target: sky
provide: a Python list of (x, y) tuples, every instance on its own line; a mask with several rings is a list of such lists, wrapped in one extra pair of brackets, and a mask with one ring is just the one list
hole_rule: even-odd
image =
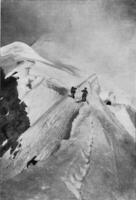
[[(88, 27), (93, 28), (91, 23), (98, 23), (105, 19), (103, 19), (102, 15), (106, 15), (107, 18), (112, 18), (115, 20), (128, 20), (132, 21), (135, 25), (136, 21), (136, 0), (2, 0), (2, 44), (6, 44), (11, 42), (15, 40), (21, 40), (30, 44), (34, 42), (43, 34), (56, 34), (59, 32), (58, 28), (65, 32), (71, 31), (72, 28), (77, 29), (81, 27), (80, 23)], [(80, 22), (75, 18), (79, 17)], [(101, 20), (98, 18), (102, 18)], [(90, 27), (89, 23), (90, 21)]]
[(111, 89), (115, 84), (116, 87), (124, 90), (128, 95), (132, 95), (135, 102), (136, 74), (135, 68), (136, 62), (136, 0), (2, 0), (1, 42), (2, 46), (15, 41), (21, 41), (33, 46), (41, 55), (54, 61), (60, 61), (67, 64), (78, 66), (88, 73), (92, 73), (96, 72), (100, 77), (101, 81), (106, 88), (107, 84)]

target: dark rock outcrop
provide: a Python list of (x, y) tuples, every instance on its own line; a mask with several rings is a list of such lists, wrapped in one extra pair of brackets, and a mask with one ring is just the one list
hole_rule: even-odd
[(1, 67), (0, 69), (0, 80), (1, 78), (0, 85), (0, 156), (2, 156), (11, 146), (11, 152), (13, 151), (17, 144), (17, 139), (24, 131), (28, 129), (30, 125), (29, 120), (28, 116), (27, 118), (27, 113), (25, 110), (26, 106), (24, 102), (20, 102), (22, 101), (18, 98), (17, 83), (17, 78), (11, 76), (7, 78), (5, 78), (5, 74), (3, 69)]

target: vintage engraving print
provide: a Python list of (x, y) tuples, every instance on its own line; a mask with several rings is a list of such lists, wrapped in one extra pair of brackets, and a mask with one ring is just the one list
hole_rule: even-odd
[(1, 0), (1, 36), (0, 59), (0, 200), (136, 200), (136, 0)]

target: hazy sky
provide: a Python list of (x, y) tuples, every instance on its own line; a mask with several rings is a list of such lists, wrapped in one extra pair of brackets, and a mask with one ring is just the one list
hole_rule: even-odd
[[(21, 40), (26, 42), (30, 44), (39, 38), (39, 36), (46, 33), (49, 34), (56, 34), (59, 32), (58, 27), (63, 33), (67, 33), (73, 29), (77, 29), (81, 27), (80, 23), (82, 24), (84, 23), (88, 28), (85, 32), (89, 31), (89, 19), (90, 21), (90, 27), (93, 28), (91, 22), (94, 17), (94, 23), (98, 23), (100, 21), (99, 17), (102, 18), (101, 14), (104, 14), (101, 9), (105, 10), (105, 14), (109, 14), (110, 19), (112, 17), (118, 20), (123, 19), (127, 19), (132, 20), (135, 24), (136, 16), (136, 0), (2, 0), (2, 44), (6, 44), (13, 41), (17, 40)], [(80, 21), (77, 19), (73, 19), (79, 17)]]

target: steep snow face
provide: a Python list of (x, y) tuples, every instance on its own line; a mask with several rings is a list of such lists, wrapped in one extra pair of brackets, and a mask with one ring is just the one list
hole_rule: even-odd
[[(30, 123), (30, 127), (31, 126), (36, 123), (39, 118), (55, 103), (65, 96), (68, 92), (68, 87), (72, 87), (69, 85), (69, 81), (74, 83), (78, 83), (79, 76), (77, 74), (77, 69), (73, 67), (58, 65), (57, 66), (50, 62), (45, 59), (41, 58), (32, 48), (25, 44), (20, 42), (16, 42), (1, 48), (1, 56), (2, 66), (6, 75), (7, 80), (12, 79), (16, 80), (17, 90), (16, 88), (17, 97), (19, 98), (20, 106), (25, 105), (26, 107), (24, 113), (28, 112), (26, 117)], [(15, 115), (16, 111), (10, 110), (10, 113), (5, 116), (0, 116), (1, 121), (3, 130), (2, 129), (1, 137), (2, 137), (0, 149), (0, 156), (7, 150), (7, 145), (9, 150), (9, 144), (13, 142), (10, 151), (12, 151), (12, 146), (16, 147), (16, 141), (18, 137), (22, 132), (16, 132), (15, 130), (17, 123), (20, 124), (19, 119), (15, 120), (14, 124), (15, 128), (11, 126), (7, 125), (7, 118), (12, 117), (12, 111)], [(26, 126), (24, 122), (25, 129), (20, 129), (25, 131), (28, 127), (28, 122)], [(12, 87), (10, 92), (14, 97)], [(6, 140), (8, 137), (8, 142), (6, 143), (2, 140)], [(11, 66), (10, 62), (11, 60), (14, 61)], [(5, 126), (9, 126), (6, 130)], [(3, 96), (2, 98), (8, 98)], [(23, 121), (23, 115), (21, 120)], [(9, 121), (13, 121), (11, 118)], [(4, 120), (4, 126), (3, 123), (3, 118)]]
[(134, 126), (136, 129), (136, 110), (130, 106), (128, 106), (130, 105), (126, 106), (126, 109), (129, 115), (130, 119), (131, 119)]
[[(35, 64), (35, 62), (41, 63), (57, 69), (61, 71), (65, 71), (70, 74), (77, 76), (79, 75), (79, 71), (76, 67), (68, 65), (65, 65), (60, 62), (55, 63), (51, 62), (48, 60), (43, 58), (30, 47), (24, 43), (20, 42), (15, 42), (13, 43), (8, 45), (1, 48), (1, 54), (0, 54), (3, 58), (4, 59), (8, 58), (9, 56), (15, 60), (18, 64), (22, 63), (20, 62), (29, 61), (31, 66), (31, 64)], [(9, 72), (11, 71), (9, 68)]]
[[(20, 200), (36, 199), (40, 200), (43, 199), (56, 200), (54, 199), (67, 200), (72, 199), (79, 200), (83, 199), (90, 200), (91, 198), (99, 200), (107, 199), (111, 200), (115, 199), (120, 200), (121, 198), (125, 200), (134, 199), (136, 188), (136, 178), (135, 161), (136, 155), (134, 133), (133, 127), (125, 125), (127, 119), (128, 124), (132, 121), (124, 110), (119, 113), (115, 110), (104, 104), (100, 97), (101, 93), (101, 89), (96, 75), (89, 76), (84, 82), (83, 80), (84, 76), (79, 76), (75, 68), (70, 69), (70, 66), (60, 66), (44, 62), (31, 56), (24, 59), (21, 53), (17, 55), (21, 62), (17, 64), (17, 67), (8, 74), (7, 77), (11, 75), (18, 77), (18, 90), (20, 99), (26, 103), (28, 115), (32, 126), (24, 132), (18, 139), (18, 145), (12, 152), (8, 151), (4, 154), (0, 161), (2, 173), (0, 175), (1, 181), (8, 179), (2, 185), (7, 200), (12, 193), (14, 200), (18, 198), (17, 193), (21, 191)], [(77, 90), (76, 99), (72, 99), (69, 94), (69, 88), (73, 85), (77, 85)], [(81, 102), (81, 91), (84, 87), (88, 88), (87, 102)], [(122, 113), (125, 114), (125, 121), (122, 120)], [(27, 185), (24, 193), (23, 191), (24, 185)], [(37, 164), (33, 168), (31, 164)], [(28, 47), (26, 45), (22, 52)], [(16, 60), (16, 52), (14, 56)]]
[[(67, 139), (70, 137), (70, 133), (73, 119), (75, 118), (78, 113), (79, 108), (82, 106), (82, 103), (76, 104), (72, 99), (68, 98), (63, 97), (65, 98), (61, 100), (55, 104), (42, 116), (38, 119), (38, 121), (21, 136), (18, 141), (18, 146), (15, 151), (11, 154), (9, 150), (3, 157), (3, 161), (1, 166), (3, 166), (3, 174), (4, 178), (12, 176), (21, 172), (24, 167), (26, 167), (28, 161), (32, 159), (35, 155), (36, 156), (36, 160), (48, 159), (48, 158), (56, 148), (59, 144), (62, 139)], [(7, 169), (8, 167), (9, 171)], [(4, 173), (5, 170), (5, 175)]]
[[(19, 81), (18, 79), (19, 85), (19, 91), (20, 99), (29, 89), (29, 88), (23, 86), (29, 85), (28, 81), (35, 85), (40, 81), (43, 77), (56, 79), (60, 81), (62, 85), (68, 88), (69, 88), (73, 85), (78, 85), (82, 80), (87, 78), (89, 71), (83, 70), (81, 69), (84, 68), (79, 65), (78, 68), (74, 67), (71, 65), (67, 65), (62, 63), (58, 61), (52, 62), (42, 57), (30, 47), (24, 43), (20, 42), (15, 42), (11, 44), (1, 48), (1, 56), (2, 56), (1, 60), (6, 71), (9, 77), (13, 72), (17, 72), (19, 73), (15, 75), (20, 77)], [(119, 89), (115, 88), (113, 84), (112, 85), (112, 89), (116, 94), (116, 102), (119, 103), (123, 103), (131, 105), (132, 103), (130, 97), (128, 97)], [(13, 60), (14, 60), (15, 69), (13, 71), (13, 66), (9, 66), (9, 60), (7, 64), (6, 62), (9, 58), (9, 57)], [(109, 91), (106, 92), (102, 90), (101, 94), (102, 100), (106, 97), (108, 97)], [(110, 83), (110, 81), (107, 77), (105, 80), (104, 86), (109, 85), (108, 80)], [(99, 75), (100, 80), (104, 78)], [(102, 86), (103, 84), (103, 79), (101, 82)], [(8, 65), (9, 67), (6, 66)]]
[[(11, 155), (9, 162), (9, 153), (5, 154), (2, 160), (2, 166), (9, 166), (3, 170), (3, 175), (5, 174), (11, 176), (17, 174), (19, 175), (14, 178), (2, 184), (5, 191), (11, 185), (13, 190), (9, 191), (16, 198), (16, 193), (21, 189), (22, 192), (24, 185), (27, 181), (27, 186), (20, 199), (22, 200), (46, 198), (50, 200), (60, 199), (61, 200), (65, 199), (66, 200), (72, 199), (79, 200), (83, 199), (90, 200), (91, 198), (99, 200), (107, 199), (112, 200), (114, 198), (118, 200), (122, 199), (124, 200), (135, 199), (136, 192), (135, 184), (136, 180), (135, 161), (135, 156), (136, 156), (134, 140), (116, 118), (107, 106), (103, 103), (99, 97), (100, 87), (96, 78), (90, 83), (85, 83), (89, 87), (90, 84), (88, 103), (83, 103), (82, 105), (67, 97), (57, 103), (35, 123), (33, 127), (32, 127), (21, 136), (18, 142), (22, 145), (16, 149), (17, 153)], [(23, 171), (22, 173), (18, 174), (26, 165), (28, 161), (36, 156), (37, 165)], [(67, 140), (61, 140), (65, 134), (71, 132), (71, 137)], [(78, 112), (77, 118), (73, 117), (73, 113)], [(60, 148), (56, 147), (60, 143)], [(52, 148), (59, 149), (56, 151)], [(68, 130), (70, 126), (72, 130)], [(51, 156), (49, 156), (51, 152), (53, 152)], [(15, 154), (15, 158), (11, 157)]]
[[(83, 78), (79, 76), (78, 72), (80, 72), (75, 68), (70, 66), (66, 66), (59, 63), (57, 65), (47, 61), (46, 59), (42, 59), (34, 50), (27, 45), (23, 43), (19, 42), (14, 43), (1, 48), (1, 59), (4, 64), (4, 71), (6, 67), (7, 74), (6, 78), (14, 77), (13, 79), (17, 78), (17, 90), (18, 96), (21, 101), (21, 104), (25, 103), (26, 107), (25, 112), (27, 111), (27, 117), (29, 118), (30, 126), (36, 123), (37, 120), (51, 107), (64, 96), (68, 94), (68, 89), (73, 85), (78, 85)], [(14, 68), (7, 64), (9, 61), (9, 57), (12, 58), (15, 62)], [(0, 147), (1, 150), (5, 149), (6, 145)], [(6, 133), (4, 134), (11, 135), (10, 133)], [(14, 140), (16, 138), (10, 138)], [(16, 137), (18, 134), (16, 132)], [(9, 132), (11, 132), (9, 128)], [(80, 96), (81, 98), (81, 93)]]
[[(70, 136), (70, 132), (72, 128), (72, 123), (74, 119), (78, 113), (80, 108), (82, 105), (82, 101), (80, 101), (76, 102), (69, 97), (66, 92), (66, 95), (62, 98), (61, 96), (61, 99), (51, 106), (51, 103), (48, 110), (44, 111), (44, 114), (37, 119), (39, 120), (34, 121), (32, 124), (31, 128), (28, 129), (18, 140), (18, 145), (13, 153), (10, 152), (10, 150), (6, 153), (4, 154), (3, 159), (2, 166), (3, 164), (3, 175), (5, 166), (7, 166), (9, 170), (10, 171), (5, 170), (5, 174), (4, 178), (12, 176), (21, 172), (23, 168), (27, 166), (27, 162), (29, 162), (34, 156), (38, 160), (47, 159), (57, 147), (62, 139), (68, 139)], [(85, 82), (85, 80), (83, 83), (78, 86), (80, 91)], [(31, 93), (29, 93), (27, 96), (30, 94), (31, 96)], [(91, 80), (92, 76), (90, 76)], [(87, 81), (86, 84), (87, 86)], [(35, 91), (34, 94), (35, 96)], [(31, 120), (33, 119), (32, 117)], [(7, 160), (9, 159), (10, 161)]]
[(129, 115), (129, 113), (128, 113), (125, 105), (114, 104), (113, 106), (109, 106), (109, 109), (112, 110), (110, 111), (114, 113), (116, 117), (119, 121), (125, 128), (131, 136), (135, 139), (136, 137), (136, 129)]
[(30, 47), (24, 43), (20, 42), (14, 42), (14, 43), (7, 45), (1, 48), (0, 53), (1, 56), (7, 56), (12, 55), (15, 59), (16, 61), (27, 60), (33, 61), (34, 60), (38, 60), (42, 62), (47, 62), (48, 64), (52, 64), (52, 63), (48, 61), (45, 59), (44, 59), (40, 56)]
[[(19, 78), (18, 80), (18, 94), (20, 99), (25, 102), (27, 106), (27, 110), (31, 125), (51, 106), (63, 96), (67, 93), (68, 89), (73, 85), (76, 85), (83, 80), (83, 77), (80, 77), (80, 73), (78, 69), (70, 66), (62, 65), (61, 63), (55, 64), (43, 58), (36, 53), (32, 48), (25, 44), (20, 42), (15, 42), (11, 44), (1, 48), (1, 59), (5, 64), (4, 67), (6, 68), (7, 76), (8, 77), (12, 75)], [(6, 63), (6, 58), (8, 59), (9, 56), (14, 59), (16, 64), (13, 70), (13, 67), (8, 69), (5, 67)]]

